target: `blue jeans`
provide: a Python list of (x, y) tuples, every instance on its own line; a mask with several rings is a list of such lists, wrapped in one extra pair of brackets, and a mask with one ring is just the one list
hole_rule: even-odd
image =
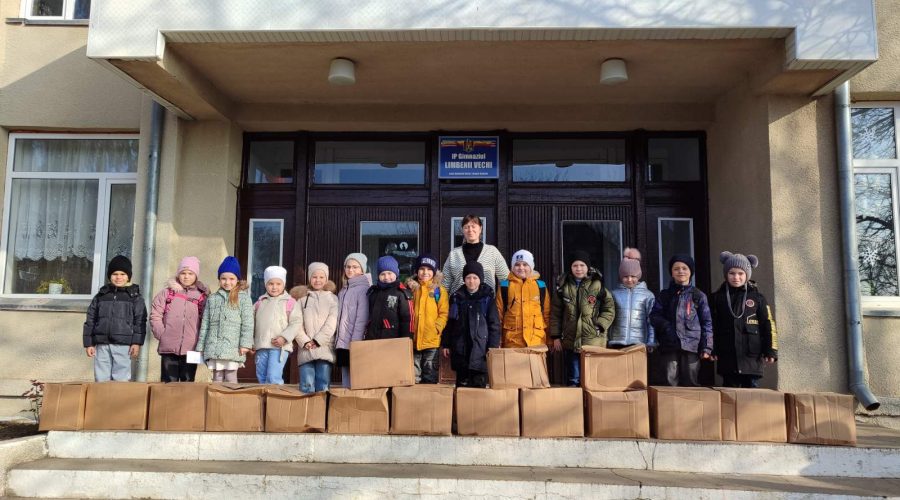
[(414, 351), (414, 363), (416, 374), (416, 383), (433, 384), (438, 383), (440, 364), (439, 348), (432, 348), (419, 351)]
[(257, 350), (254, 358), (258, 382), (262, 384), (283, 384), (283, 370), (288, 357), (288, 353), (280, 349), (272, 348), (266, 348)]
[(106, 344), (97, 344), (95, 347), (96, 353), (94, 360), (94, 369), (95, 381), (99, 382), (114, 381), (130, 381), (132, 374), (132, 361), (129, 355), (129, 345)]
[(576, 387), (580, 386), (580, 353), (576, 352), (573, 350), (564, 349), (564, 362), (566, 369), (567, 384), (572, 387)]
[(322, 360), (314, 360), (301, 365), (299, 367), (300, 382), (299, 387), (303, 393), (310, 393), (324, 391), (328, 390), (330, 383), (332, 368), (332, 363)]

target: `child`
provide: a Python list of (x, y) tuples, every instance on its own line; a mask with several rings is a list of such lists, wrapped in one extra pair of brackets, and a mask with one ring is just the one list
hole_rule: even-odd
[(218, 270), (220, 288), (208, 298), (203, 313), (197, 348), (202, 353), (208, 367), (211, 371), (215, 382), (237, 382), (237, 369), (243, 365), (246, 353), (253, 347), (253, 305), (247, 289), (247, 283), (241, 279), (240, 265), (235, 257), (229, 255), (223, 261)]
[(298, 355), (300, 378), (300, 390), (305, 393), (324, 391), (328, 389), (331, 380), (332, 364), (335, 360), (334, 338), (337, 324), (338, 308), (338, 299), (335, 293), (336, 285), (328, 279), (329, 271), (327, 264), (319, 262), (309, 263), (307, 275), (309, 283), (308, 287), (300, 287), (296, 296), (303, 313), (304, 328), (296, 338), (300, 349)]
[(161, 360), (161, 381), (166, 382), (194, 382), (197, 364), (187, 363), (186, 352), (196, 350), (201, 317), (209, 291), (208, 287), (199, 280), (200, 264), (198, 258), (191, 256), (182, 258), (175, 276), (168, 280), (166, 287), (155, 296), (152, 302), (150, 317), (151, 330), (154, 336), (159, 342), (158, 350)]
[(407, 287), (399, 281), (399, 264), (393, 256), (383, 256), (378, 259), (377, 264), (378, 282), (371, 287), (368, 292), (369, 320), (365, 340), (386, 339), (404, 337), (412, 338), (415, 332), (413, 321), (413, 308), (412, 297)]
[(342, 386), (350, 388), (349, 353), (349, 346), (352, 341), (362, 340), (365, 334), (369, 316), (368, 302), (366, 294), (372, 284), (370, 276), (367, 272), (367, 257), (361, 253), (351, 253), (344, 260), (344, 274), (342, 287), (338, 295), (339, 307), (336, 349), (335, 353), (336, 363), (342, 369)]
[(441, 337), (447, 322), (449, 310), (449, 297), (446, 289), (440, 284), (443, 279), (442, 273), (437, 270), (437, 260), (427, 254), (422, 254), (416, 259), (417, 277), (414, 287), (414, 303), (415, 345), (414, 358), (416, 373), (416, 383), (434, 384), (438, 382), (440, 364), (438, 356), (438, 349), (441, 343)]
[(285, 290), (287, 270), (279, 266), (269, 266), (264, 271), (264, 282), (267, 293), (259, 298), (254, 306), (255, 315), (254, 324), (254, 358), (258, 383), (264, 384), (283, 384), (283, 372), (286, 361), (293, 350), (293, 340), (303, 329), (303, 319), (302, 310), (296, 306), (296, 301)]
[(580, 250), (573, 253), (569, 261), (569, 270), (557, 281), (556, 296), (551, 303), (550, 334), (554, 340), (561, 339), (567, 373), (568, 385), (572, 387), (580, 387), (580, 353), (582, 346), (588, 345), (605, 347), (607, 343), (607, 332), (615, 317), (615, 305), (611, 295), (602, 283), (602, 275), (591, 267), (590, 256), (585, 252)]
[(146, 332), (147, 312), (137, 284), (131, 284), (132, 264), (128, 258), (120, 255), (110, 260), (107, 269), (107, 276), (109, 283), (100, 288), (88, 308), (83, 330), (83, 343), (87, 356), (94, 359), (94, 369), (95, 381), (130, 381), (132, 373), (132, 364), (130, 358), (136, 358), (144, 341)]
[(752, 267), (758, 267), (758, 258), (752, 255), (733, 254), (727, 251), (720, 254), (725, 280), (717, 291), (713, 293), (710, 300), (717, 371), (724, 379), (723, 385), (727, 387), (758, 387), (764, 371), (764, 364), (773, 364), (777, 359), (777, 337), (767, 301), (758, 288), (755, 282), (751, 281)]
[(698, 376), (700, 359), (710, 359), (713, 348), (712, 323), (706, 295), (690, 283), (694, 272), (694, 260), (690, 255), (676, 254), (669, 260), (669, 267), (672, 280), (668, 288), (660, 292), (659, 296), (652, 309), (650, 319), (655, 331), (659, 347), (659, 359), (663, 367), (667, 384), (673, 386), (698, 386)]
[(500, 322), (492, 289), (482, 282), (484, 274), (481, 264), (476, 261), (465, 263), (463, 270), (464, 286), (457, 290), (451, 298), (448, 327), (441, 341), (443, 357), (451, 359), (451, 366), (456, 372), (456, 387), (487, 387), (487, 350), (500, 346)]
[(656, 345), (653, 327), (650, 323), (650, 315), (655, 299), (653, 294), (647, 287), (645, 282), (640, 281), (642, 276), (641, 265), (641, 253), (635, 248), (626, 248), (619, 266), (619, 273), (620, 283), (612, 293), (616, 308), (615, 321), (610, 329), (608, 347), (613, 348), (621, 348), (637, 344), (646, 344), (648, 353), (652, 353)]
[[(534, 255), (526, 250), (519, 250), (512, 257), (510, 266), (512, 271), (507, 280), (501, 281), (496, 301), (503, 330), (502, 347), (522, 347), (548, 344), (547, 332), (550, 322), (550, 303), (545, 282), (539, 279), (540, 275), (534, 269)], [(550, 343), (554, 351), (561, 350), (561, 344), (558, 339)]]

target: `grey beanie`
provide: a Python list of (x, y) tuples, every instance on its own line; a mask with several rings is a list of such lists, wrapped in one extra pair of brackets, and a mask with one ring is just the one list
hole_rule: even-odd
[(758, 266), (758, 258), (754, 255), (735, 254), (725, 251), (720, 254), (719, 260), (723, 265), (723, 275), (727, 277), (729, 270), (735, 268), (743, 270), (746, 273), (748, 281), (752, 275), (752, 268)]

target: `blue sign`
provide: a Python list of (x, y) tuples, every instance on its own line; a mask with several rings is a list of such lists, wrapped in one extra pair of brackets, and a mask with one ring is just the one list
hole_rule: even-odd
[(480, 136), (470, 137), (444, 136), (439, 138), (439, 179), (497, 179), (499, 174), (499, 139), (495, 136)]

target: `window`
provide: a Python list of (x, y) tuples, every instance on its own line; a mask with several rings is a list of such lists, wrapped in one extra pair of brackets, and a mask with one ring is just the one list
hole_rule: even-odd
[(898, 155), (897, 134), (900, 105), (888, 104), (870, 104), (854, 107), (851, 111), (852, 143), (856, 205), (856, 229), (859, 259), (860, 291), (865, 309), (900, 309), (900, 277), (897, 264), (897, 254), (900, 243), (898, 231), (898, 176), (900, 172), (900, 161)]
[(625, 141), (621, 139), (559, 139), (537, 140), (513, 140), (513, 182), (622, 182), (626, 181), (625, 150)]
[[(687, 254), (694, 258), (694, 250), (693, 218), (677, 218), (659, 217), (658, 222), (658, 236), (659, 278), (660, 290), (667, 288), (671, 279), (668, 262), (675, 254)], [(692, 282), (696, 279), (692, 275)]]
[(74, 20), (89, 19), (90, 15), (91, 0), (23, 0), (22, 8), (23, 10), (23, 17), (31, 19), (58, 20)]
[(354, 184), (361, 185), (382, 184), (423, 185), (425, 181), (425, 165), (426, 151), (424, 142), (384, 141), (318, 141), (315, 146), (314, 184)]
[[(280, 219), (249, 219), (249, 238), (247, 278), (251, 297), (254, 302), (265, 293), (264, 270), (270, 266), (282, 266), (284, 233), (284, 221)], [(286, 291), (291, 288), (290, 283), (285, 283)]]
[(289, 183), (293, 182), (294, 168), (294, 141), (254, 141), (249, 144), (247, 164), (247, 183), (254, 184)]
[(137, 177), (138, 143), (136, 136), (126, 135), (88, 136), (53, 134), (11, 134), (6, 181), (6, 201), (0, 257), (4, 263), (2, 270), (3, 295), (24, 296), (37, 294), (84, 298), (91, 296), (105, 281), (105, 263), (116, 254), (131, 258), (134, 232), (135, 186)]
[(648, 138), (648, 169), (647, 178), (648, 182), (683, 182), (700, 181), (700, 142), (698, 138)]
[(605, 286), (618, 281), (618, 269), (623, 250), (622, 225), (621, 221), (562, 221), (561, 227), (562, 233), (562, 256), (563, 260), (562, 267), (563, 272), (569, 271), (567, 265), (573, 253), (580, 250), (588, 253), (591, 260), (591, 266), (603, 273), (603, 281)]
[(361, 221), (360, 226), (360, 250), (367, 258), (369, 271), (372, 275), (373, 282), (378, 280), (376, 265), (378, 258), (389, 255), (394, 257), (398, 262), (401, 282), (415, 273), (414, 266), (418, 251), (419, 223), (414, 221)]

